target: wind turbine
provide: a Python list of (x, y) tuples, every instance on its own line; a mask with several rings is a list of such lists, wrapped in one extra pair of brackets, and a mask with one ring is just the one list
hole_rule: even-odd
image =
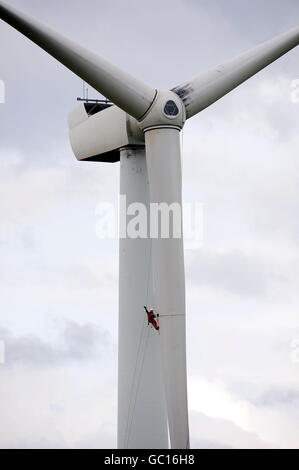
[[(295, 28), (260, 45), (232, 60), (192, 79), (176, 87), (170, 91), (154, 89), (47, 27), (0, 1), (0, 17), (51, 55), (111, 101), (113, 105), (96, 105), (91, 108), (87, 103), (78, 105), (69, 115), (69, 124), (71, 145), (78, 160), (114, 162), (120, 160), (120, 192), (127, 196), (127, 206), (133, 202), (142, 202), (148, 207), (152, 204), (176, 204), (181, 209), (181, 193), (182, 183), (180, 142), (179, 137), (186, 120), (206, 108), (246, 80), (299, 44), (299, 28)], [(172, 224), (169, 238), (162, 237), (141, 239), (120, 238), (119, 283), (119, 374), (118, 397), (118, 448), (168, 448), (168, 432), (172, 448), (189, 448), (186, 365), (185, 307), (185, 289), (183, 236), (175, 237)], [(152, 303), (160, 314), (160, 335), (145, 327), (144, 318), (141, 312), (145, 303)], [(126, 207), (121, 208), (120, 218), (126, 217)]]

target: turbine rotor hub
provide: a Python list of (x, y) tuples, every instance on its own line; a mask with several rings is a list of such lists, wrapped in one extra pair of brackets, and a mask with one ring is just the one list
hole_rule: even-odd
[(180, 98), (174, 92), (166, 90), (157, 90), (155, 98), (150, 108), (144, 117), (139, 122), (139, 127), (144, 131), (154, 128), (160, 127), (164, 128), (173, 127), (181, 130), (185, 124), (186, 118), (185, 106)]

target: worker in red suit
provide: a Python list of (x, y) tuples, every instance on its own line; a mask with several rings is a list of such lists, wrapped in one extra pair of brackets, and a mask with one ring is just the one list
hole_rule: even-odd
[(144, 308), (147, 314), (148, 321), (148, 325), (150, 324), (157, 330), (159, 330), (159, 327), (157, 322), (156, 319), (156, 318), (160, 316), (157, 313), (157, 316), (155, 315), (153, 310), (147, 310), (146, 306), (144, 306)]

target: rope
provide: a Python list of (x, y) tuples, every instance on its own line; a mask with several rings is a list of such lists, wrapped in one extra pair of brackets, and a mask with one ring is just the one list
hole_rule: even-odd
[(150, 238), (150, 248), (148, 264), (148, 270), (147, 287), (146, 304), (147, 306), (148, 304), (149, 287), (150, 278), (151, 266), (150, 264), (151, 262), (152, 246), (152, 238)]
[(144, 321), (141, 325), (141, 329), (139, 337), (139, 342), (136, 359), (132, 382), (131, 384), (130, 399), (127, 418), (126, 429), (125, 434), (127, 437), (125, 440), (126, 443), (128, 440), (128, 429), (129, 425), (130, 413), (132, 401), (134, 384), (135, 384), (135, 379), (137, 370), (138, 360), (140, 356), (140, 350), (142, 342), (142, 340), (144, 332)]
[[(137, 387), (134, 402), (132, 413), (130, 413), (132, 403), (132, 399), (134, 395), (133, 391), (134, 389), (134, 385), (136, 381), (136, 377), (138, 365), (138, 361), (140, 357), (140, 352), (141, 346), (143, 342), (142, 340), (144, 335), (144, 322), (141, 325), (141, 330), (139, 336), (139, 342), (132, 381), (131, 388), (127, 419), (125, 435), (125, 444), (127, 447), (129, 440), (134, 414), (135, 409), (136, 405), (138, 392), (141, 380), (142, 370), (145, 358), (146, 351), (149, 337), (149, 331), (147, 332), (146, 345), (143, 352), (143, 357), (141, 365), (137, 382)], [(151, 258), (152, 246), (152, 238), (150, 241), (150, 246), (148, 264), (147, 288), (146, 301), (146, 305), (148, 305), (150, 274), (151, 270), (150, 269)], [(130, 423), (130, 414), (132, 415)]]
[(134, 402), (134, 404), (131, 416), (131, 420), (128, 432), (127, 441), (127, 445), (128, 445), (132, 428), (133, 421), (135, 409), (136, 407), (138, 393), (141, 381), (143, 366), (144, 364), (147, 347), (148, 342), (149, 338), (149, 331), (148, 329), (146, 343), (144, 350), (139, 377)]
[(159, 317), (168, 317), (172, 316), (170, 317), (181, 316), (185, 316), (185, 314), (159, 314)]

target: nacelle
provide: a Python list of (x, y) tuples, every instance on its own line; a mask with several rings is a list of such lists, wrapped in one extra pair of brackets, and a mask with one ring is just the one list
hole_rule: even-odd
[(78, 161), (89, 161), (112, 162), (119, 161), (119, 149), (126, 146), (144, 146), (144, 135), (136, 120), (116, 106), (107, 104), (88, 102), (81, 103), (72, 110), (68, 116), (69, 134), (72, 149)]

